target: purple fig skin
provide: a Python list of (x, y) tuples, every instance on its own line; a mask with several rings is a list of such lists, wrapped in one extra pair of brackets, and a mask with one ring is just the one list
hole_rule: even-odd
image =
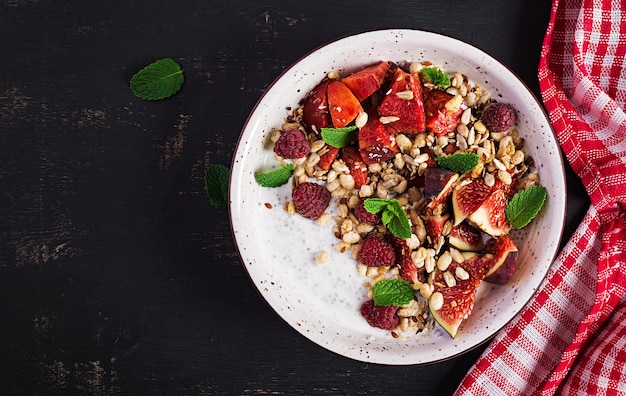
[(424, 195), (428, 198), (433, 198), (435, 197), (446, 188), (452, 178), (456, 179), (459, 175), (455, 172), (448, 169), (440, 168), (427, 168), (424, 172)]
[(490, 283), (500, 285), (504, 285), (509, 283), (512, 278), (515, 271), (517, 265), (517, 261), (519, 252), (515, 251), (516, 252), (509, 252), (506, 258), (499, 267), (491, 269), (491, 274), (487, 276), (484, 280)]
[(434, 168), (428, 167), (424, 173), (424, 195), (429, 203), (434, 201), (437, 203), (442, 203), (452, 192), (453, 187), (459, 176), (457, 173), (447, 169), (441, 168)]

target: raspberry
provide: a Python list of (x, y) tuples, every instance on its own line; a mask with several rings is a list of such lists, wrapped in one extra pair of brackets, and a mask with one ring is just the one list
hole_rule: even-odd
[(366, 224), (371, 225), (377, 225), (381, 220), (381, 215), (368, 212), (364, 207), (364, 203), (365, 199), (361, 199), (358, 203), (355, 209), (355, 214), (359, 221)]
[(274, 147), (274, 151), (278, 156), (289, 159), (294, 159), (301, 158), (307, 155), (310, 150), (310, 144), (304, 132), (296, 127), (282, 132)]
[(315, 220), (323, 214), (329, 204), (331, 196), (329, 191), (322, 185), (310, 182), (305, 182), (296, 186), (292, 192), (292, 198), (297, 212), (304, 217)]
[(399, 322), (399, 319), (396, 313), (399, 307), (394, 305), (384, 306), (377, 306), (373, 300), (367, 300), (361, 307), (361, 314), (371, 326), (387, 330), (391, 330), (397, 326)]
[(482, 117), (482, 121), (489, 130), (493, 132), (504, 132), (511, 128), (515, 122), (516, 114), (514, 109), (511, 105), (503, 103), (493, 103), (485, 109)]
[(381, 236), (372, 234), (366, 237), (363, 241), (358, 254), (358, 259), (363, 265), (374, 267), (379, 267), (390, 266), (394, 264), (396, 260), (396, 255), (393, 246), (385, 239)]

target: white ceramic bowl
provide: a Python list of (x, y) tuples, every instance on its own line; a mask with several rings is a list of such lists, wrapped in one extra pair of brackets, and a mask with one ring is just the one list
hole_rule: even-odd
[[(458, 355), (488, 340), (520, 311), (539, 286), (557, 252), (564, 224), (566, 196), (563, 162), (556, 139), (543, 108), (522, 81), (500, 62), (478, 49), (455, 39), (433, 33), (411, 30), (382, 30), (358, 34), (339, 39), (311, 52), (285, 71), (263, 95), (244, 126), (233, 158), (229, 193), (232, 230), (243, 262), (252, 282), (269, 305), (291, 326), (310, 340), (333, 352), (361, 361), (395, 365), (428, 363)], [(473, 314), (462, 325), (455, 340), (438, 326), (426, 337), (420, 335), (407, 339), (395, 339), (386, 331), (370, 327), (360, 315), (359, 307), (365, 300), (364, 279), (358, 276), (354, 260), (347, 254), (336, 253), (330, 224), (320, 229), (313, 221), (297, 216), (290, 217), (283, 207), (290, 198), (291, 183), (277, 189), (263, 188), (254, 179), (253, 173), (277, 168), (277, 163), (267, 138), (271, 129), (280, 127), (289, 107), (295, 108), (304, 95), (332, 70), (344, 75), (380, 60), (399, 62), (428, 60), (450, 72), (457, 71), (468, 75), (473, 82), (487, 87), (498, 100), (513, 104), (518, 111), (520, 132), (525, 139), (527, 152), (534, 158), (542, 183), (548, 190), (548, 200), (539, 216), (525, 230), (512, 234), (520, 251), (517, 270), (512, 281), (503, 287), (484, 283), (479, 289)], [(331, 261), (322, 267), (314, 265), (314, 254), (323, 249), (331, 253)]]

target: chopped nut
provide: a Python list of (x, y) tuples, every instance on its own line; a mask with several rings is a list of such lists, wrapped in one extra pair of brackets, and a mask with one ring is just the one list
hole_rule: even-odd
[(431, 309), (436, 311), (442, 308), (444, 303), (444, 299), (442, 294), (439, 292), (433, 292), (430, 298), (430, 305)]
[(465, 280), (469, 279), (469, 275), (467, 271), (462, 267), (461, 266), (457, 266), (455, 270), (455, 274), (457, 278), (461, 280)]
[(379, 120), (382, 124), (387, 124), (400, 120), (400, 118), (396, 116), (382, 116), (384, 117), (380, 117)]
[(437, 261), (437, 268), (442, 271), (448, 270), (447, 269), (452, 262), (452, 257), (449, 251), (446, 251), (441, 255)]
[(404, 90), (406, 91), (397, 92), (396, 95), (399, 98), (405, 100), (412, 100), (414, 97), (413, 92), (410, 90)]

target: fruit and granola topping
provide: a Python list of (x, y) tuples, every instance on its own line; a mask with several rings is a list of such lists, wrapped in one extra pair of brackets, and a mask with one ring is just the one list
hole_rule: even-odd
[(427, 62), (400, 65), (387, 61), (380, 61), (342, 77), (333, 71), (304, 97), (300, 107), (290, 113), (281, 129), (270, 134), (281, 169), (255, 176), (263, 186), (275, 187), (291, 178), (293, 183), (292, 200), (286, 206), (288, 212), (316, 220), (324, 215), (332, 200), (335, 209), (333, 231), (338, 240), (334, 249), (355, 259), (358, 272), (369, 279), (361, 308), (361, 315), (371, 326), (391, 331), (394, 337), (409, 336), (433, 327), (435, 321), (454, 338), (460, 325), (472, 312), (478, 287), (483, 281), (504, 286), (510, 281), (517, 265), (518, 249), (509, 233), (511, 229), (525, 227), (540, 210), (546, 198), (546, 190), (542, 187), (516, 127), (516, 110), (509, 104), (494, 101), (485, 87), (470, 83), (472, 77), (444, 70)]

